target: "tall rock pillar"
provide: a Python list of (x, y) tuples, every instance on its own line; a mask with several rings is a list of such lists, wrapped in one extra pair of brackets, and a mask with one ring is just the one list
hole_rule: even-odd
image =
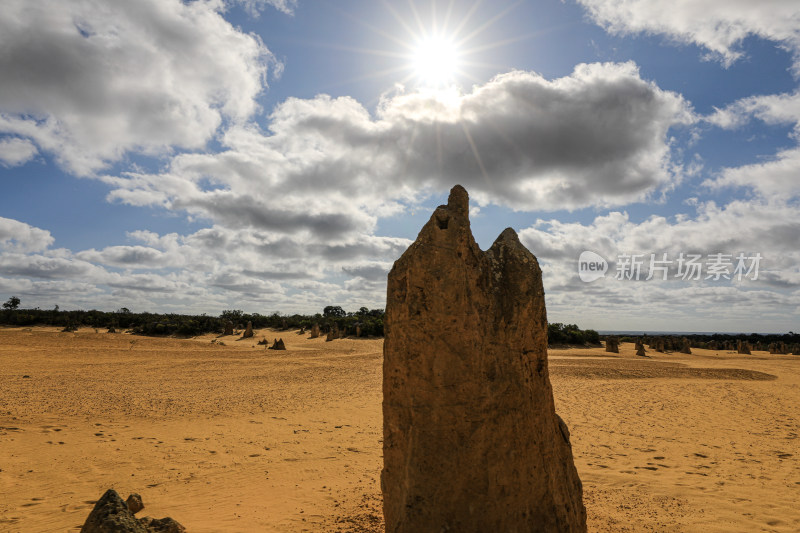
[(467, 191), (459, 185), (452, 189), (447, 205), (438, 207), (413, 244), (395, 263), (388, 280), (383, 372), (384, 466), (381, 479), (387, 533), (452, 532), (586, 532), (586, 519), (581, 483), (574, 465), (567, 426), (556, 414), (547, 363), (547, 323), (541, 273), (536, 258), (520, 243), (514, 230), (506, 229), (487, 252), (481, 251), (471, 234)]

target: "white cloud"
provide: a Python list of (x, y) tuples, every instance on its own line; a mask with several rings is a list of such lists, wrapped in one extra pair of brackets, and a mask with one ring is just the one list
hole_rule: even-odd
[(669, 130), (695, 121), (689, 106), (680, 96), (641, 79), (634, 63), (578, 65), (572, 75), (551, 81), (531, 72), (511, 72), (467, 93), (402, 93), (384, 97), (374, 118), (355, 99), (321, 96), (308, 100), (291, 98), (274, 109), (266, 133), (252, 126), (230, 127), (222, 140), (226, 150), (215, 154), (181, 154), (172, 160), (167, 172), (155, 175), (131, 173), (103, 178), (113, 189), (108, 198), (134, 205), (157, 205), (210, 219), (225, 227), (252, 228), (284, 234), (305, 233), (311, 239), (346, 239), (373, 231), (378, 214), (386, 217), (427, 192), (448, 190), (455, 182), (465, 185), (479, 204), (494, 203), (521, 209), (553, 210), (598, 205), (618, 205), (642, 199), (672, 187), (681, 179), (681, 169), (671, 159)]
[(0, 18), (0, 72), (0, 131), (31, 139), (43, 150), (52, 152), (67, 169), (77, 174), (89, 174), (121, 158), (130, 149), (153, 154), (169, 152), (174, 148), (202, 149), (224, 121), (240, 122), (248, 119), (258, 109), (255, 99), (265, 86), (267, 66), (275, 60), (257, 36), (241, 32), (222, 17), (223, 4), (217, 1), (141, 0), (134, 2), (105, 2), (98, 0), (45, 0), (41, 1), (11, 0), (4, 3)]
[[(797, 178), (800, 174), (800, 147), (795, 147), (781, 150), (775, 154), (756, 163), (738, 167), (724, 168), (715, 176), (704, 181), (704, 185), (716, 189), (724, 187), (742, 187), (752, 189), (762, 196), (780, 198), (791, 198), (800, 194), (800, 182)], [(800, 90), (790, 93), (767, 95), (757, 95), (741, 99), (723, 108), (717, 110), (706, 119), (709, 123), (727, 129), (739, 128), (756, 118), (768, 125), (793, 125), (792, 137), (796, 140), (800, 140)]]
[(297, 4), (297, 0), (231, 0), (234, 2), (240, 4), (253, 16), (258, 16), (260, 12), (268, 6), (272, 7), (279, 11), (289, 15), (293, 14)]
[(751, 35), (779, 43), (794, 54), (796, 61), (800, 61), (800, 4), (794, 0), (675, 0), (667, 2), (660, 0), (578, 0), (588, 11), (592, 19), (610, 32), (620, 34), (642, 33), (662, 34), (681, 42), (693, 43), (705, 48), (727, 66), (742, 57), (743, 53), (739, 47), (744, 39)]
[(183, 264), (183, 262), (176, 264), (169, 264), (166, 257), (166, 254), (154, 248), (139, 246), (111, 246), (99, 251), (93, 249), (82, 251), (76, 254), (77, 258), (85, 261), (112, 266), (127, 268), (159, 268), (167, 266), (178, 266)]
[(14, 137), (9, 138), (0, 138), (0, 164), (7, 166), (17, 166), (25, 163), (33, 158), (39, 152), (34, 144), (28, 140)]
[[(548, 309), (553, 318), (582, 316), (602, 329), (618, 328), (618, 323), (629, 323), (646, 330), (676, 328), (686, 331), (691, 320), (694, 329), (723, 330), (740, 327), (745, 331), (752, 326), (746, 316), (778, 314), (775, 332), (788, 327), (800, 304), (800, 210), (797, 205), (773, 200), (738, 200), (721, 207), (711, 202), (698, 204), (694, 214), (682, 214), (669, 218), (654, 216), (640, 222), (633, 222), (627, 213), (613, 212), (597, 217), (589, 224), (542, 220), (520, 231), (520, 239), (540, 260), (548, 294)], [(616, 280), (616, 261), (620, 254), (644, 254), (641, 280), (645, 279), (651, 253), (675, 261), (681, 252), (702, 255), (701, 262), (706, 263), (710, 254), (761, 254), (758, 279), (725, 280), (717, 282), (674, 279), (676, 264), (671, 265), (668, 282), (657, 277), (649, 281)], [(585, 284), (578, 277), (578, 257), (583, 250), (595, 251), (611, 263), (605, 279)]]
[(34, 227), (22, 222), (12, 219), (0, 217), (0, 250), (16, 252), (39, 252), (44, 250), (53, 244), (54, 240), (49, 231)]
[(725, 187), (741, 187), (753, 189), (761, 195), (778, 198), (792, 198), (800, 194), (800, 182), (798, 178), (800, 174), (800, 147), (781, 151), (766, 161), (743, 166), (723, 169), (717, 177), (706, 180), (703, 184), (714, 189)]
[(551, 81), (530, 72), (510, 72), (466, 93), (398, 93), (384, 96), (374, 116), (352, 98), (289, 99), (275, 108), (264, 132), (252, 123), (229, 123), (220, 139), (224, 150), (216, 153), (184, 153), (173, 157), (162, 173), (129, 172), (100, 178), (110, 186), (109, 200), (140, 206), (155, 206), (211, 222), (209, 227), (188, 235), (158, 235), (144, 230), (127, 234), (132, 244), (85, 250), (15, 257), (0, 265), (0, 275), (48, 279), (89, 280), (132, 304), (157, 303), (180, 294), (187, 306), (270, 301), (279, 309), (316, 311), (319, 304), (383, 306), (386, 270), (411, 242), (407, 239), (375, 234), (379, 218), (400, 214), (433, 192), (446, 191), (456, 182), (466, 185), (478, 204), (493, 203), (523, 209), (551, 210), (596, 205), (620, 205), (671, 188), (682, 176), (671, 159), (669, 129), (695, 121), (689, 105), (679, 96), (642, 79), (633, 63), (579, 65), (570, 76)]

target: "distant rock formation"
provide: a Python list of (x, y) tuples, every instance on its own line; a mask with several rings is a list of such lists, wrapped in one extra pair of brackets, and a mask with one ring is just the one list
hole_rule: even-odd
[(605, 351), (613, 353), (619, 353), (619, 339), (616, 337), (607, 337), (606, 340)]
[(680, 353), (688, 354), (692, 354), (690, 342), (688, 338), (684, 337), (682, 340), (681, 349), (680, 348)]
[(233, 323), (230, 321), (226, 321), (224, 325), (224, 330), (223, 335), (225, 336), (232, 335), (234, 334), (233, 327)]
[(318, 338), (320, 334), (320, 329), (318, 324), (314, 324), (311, 329), (310, 338)]
[(336, 331), (333, 328), (328, 331), (326, 338), (326, 342), (331, 341), (337, 338), (338, 338), (338, 332)]
[(646, 354), (644, 344), (642, 341), (637, 340), (635, 345), (636, 349), (636, 355), (639, 356), (646, 356)]
[(361, 337), (362, 333), (362, 330), (360, 325), (357, 325), (356, 328), (356, 337)]
[(567, 426), (556, 414), (547, 363), (547, 322), (541, 274), (537, 259), (520, 243), (514, 230), (506, 229), (486, 253), (481, 251), (471, 235), (467, 192), (460, 185), (452, 189), (447, 205), (438, 207), (408, 250), (396, 261), (388, 279), (383, 376), (384, 466), (381, 477), (386, 533), (493, 532), (586, 532), (586, 519), (581, 483), (574, 465)]
[(723, 349), (726, 351), (732, 351), (735, 349), (734, 345), (732, 341), (724, 341), (723, 344)]
[(286, 348), (284, 342), (281, 337), (281, 339), (275, 339), (273, 345), (269, 347), (269, 349), (276, 350), (286, 350)]
[(768, 349), (770, 354), (788, 354), (790, 351), (788, 346), (783, 342), (775, 342), (769, 344)]
[(124, 502), (116, 491), (109, 489), (97, 502), (80, 531), (80, 533), (184, 533), (186, 528), (171, 518), (155, 519), (148, 516), (137, 520), (132, 509), (138, 506), (140, 511), (144, 507), (139, 496), (135, 494), (129, 495), (128, 502), (134, 503), (132, 508), (129, 503)]
[(751, 351), (749, 345), (746, 341), (737, 340), (737, 352), (740, 354), (745, 354), (750, 355)]
[(257, 344), (260, 345), (267, 345), (269, 344), (267, 339), (266, 338), (262, 338), (262, 340), (258, 341)]
[(252, 325), (252, 321), (248, 321), (247, 324), (246, 328), (242, 336), (242, 338), (250, 338), (254, 336)]

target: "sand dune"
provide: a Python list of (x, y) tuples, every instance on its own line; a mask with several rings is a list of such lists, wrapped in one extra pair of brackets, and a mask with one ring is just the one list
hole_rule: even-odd
[[(147, 338), (82, 330), (73, 334), (50, 328), (0, 329), (0, 531), (77, 531), (98, 497), (111, 486), (124, 495), (139, 491), (147, 507), (139, 515), (171, 516), (194, 532), (245, 531), (382, 531), (379, 475), (381, 466), (381, 340), (345, 339), (329, 342), (285, 332), (256, 331), (254, 339), (221, 338), (223, 347), (210, 335), (187, 340)], [(635, 358), (633, 344), (623, 344), (617, 357), (598, 349), (567, 349), (550, 351), (550, 370), (558, 412), (570, 427), (576, 463), (583, 481), (590, 531), (800, 531), (800, 471), (798, 439), (800, 415), (800, 358), (755, 352), (753, 356), (694, 349), (694, 355), (652, 353), (651, 359)], [(270, 352), (255, 343), (263, 336), (285, 338), (286, 352)]]

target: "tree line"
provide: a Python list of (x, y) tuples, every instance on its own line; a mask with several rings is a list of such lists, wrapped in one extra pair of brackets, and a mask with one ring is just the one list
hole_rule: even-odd
[[(219, 316), (175, 314), (164, 314), (145, 312), (135, 313), (124, 307), (112, 312), (93, 310), (60, 310), (57, 305), (52, 309), (20, 309), (20, 298), (13, 296), (0, 309), (0, 324), (10, 326), (33, 326), (38, 325), (59, 327), (67, 331), (73, 331), (80, 327), (129, 332), (136, 335), (189, 337), (210, 333), (223, 333), (227, 323), (231, 323), (234, 329), (244, 329), (249, 321), (254, 329), (268, 328), (290, 330), (304, 328), (308, 330), (316, 324), (324, 334), (334, 328), (354, 335), (357, 327), (363, 336), (383, 337), (384, 331), (385, 309), (370, 309), (363, 307), (354, 312), (345, 311), (341, 306), (327, 305), (321, 313), (285, 315), (277, 312), (267, 315), (256, 313), (246, 313), (241, 310), (224, 310)], [(548, 325), (548, 342), (552, 345), (600, 345), (600, 337), (595, 330), (582, 330), (573, 324), (552, 323)]]
[(357, 326), (364, 336), (383, 336), (383, 322), (385, 314), (383, 309), (370, 309), (363, 307), (354, 312), (346, 312), (341, 306), (326, 306), (321, 313), (310, 315), (297, 314), (285, 315), (277, 312), (267, 315), (256, 313), (246, 313), (241, 310), (224, 310), (218, 317), (205, 314), (193, 315), (170, 313), (164, 314), (145, 312), (135, 313), (124, 307), (112, 312), (93, 310), (60, 310), (57, 305), (51, 310), (20, 308), (20, 299), (11, 296), (0, 311), (0, 324), (11, 326), (30, 326), (39, 325), (59, 327), (71, 332), (82, 326), (111, 331), (123, 331), (138, 335), (155, 336), (177, 336), (188, 337), (211, 333), (223, 333), (226, 323), (230, 322), (234, 329), (244, 329), (249, 321), (255, 329), (269, 328), (290, 330), (304, 328), (309, 329), (317, 323), (323, 333), (335, 328), (355, 333)]

